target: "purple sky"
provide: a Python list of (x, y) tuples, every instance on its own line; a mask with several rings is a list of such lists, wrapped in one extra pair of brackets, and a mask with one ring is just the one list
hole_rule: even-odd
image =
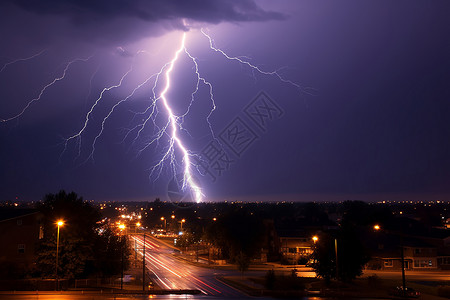
[[(187, 32), (186, 49), (196, 58), (201, 75), (213, 85), (214, 98), (217, 108), (210, 118), (212, 136), (207, 118), (212, 106), (207, 86), (201, 85), (184, 123), (183, 141), (189, 149), (204, 159), (195, 174), (208, 200), (290, 200), (309, 201), (357, 199), (366, 200), (450, 200), (450, 18), (450, 3), (445, 1), (165, 1), (7, 0), (0, 3), (0, 119), (8, 119), (17, 115), (45, 86), (61, 76), (70, 61), (80, 58), (68, 67), (65, 78), (52, 85), (19, 117), (0, 124), (0, 200), (36, 200), (62, 189), (75, 192), (87, 199), (104, 200), (171, 200), (173, 187), (171, 167), (163, 168), (158, 179), (149, 171), (161, 158), (167, 144), (167, 136), (163, 136), (159, 143), (140, 151), (154, 136), (158, 129), (150, 122), (134, 142), (137, 130), (128, 131), (142, 122), (146, 115), (135, 113), (144, 111), (151, 101), (152, 80), (114, 110), (96, 144), (93, 159), (89, 159), (93, 141), (112, 106), (128, 95), (149, 76), (159, 71), (173, 56), (180, 43), (183, 32)], [(174, 110), (180, 114), (187, 109), (195, 84), (196, 76), (193, 61), (184, 53), (175, 65), (168, 97)], [(277, 70), (284, 79), (294, 83), (283, 82), (275, 76), (261, 74), (210, 49), (208, 40), (200, 31), (201, 27), (215, 40), (215, 46), (268, 72)], [(79, 132), (91, 107), (100, 96), (103, 89), (116, 85), (129, 69), (121, 87), (106, 91), (90, 116), (90, 122), (81, 136), (81, 147), (72, 139), (64, 150), (65, 139)], [(204, 157), (214, 141), (222, 143), (222, 152), (209, 161)], [(272, 118), (260, 118), (252, 113), (256, 109), (267, 116), (262, 98), (271, 110)], [(159, 103), (159, 114), (155, 121), (157, 126), (163, 126), (167, 116)], [(233, 141), (229, 133), (236, 129), (247, 131)]]

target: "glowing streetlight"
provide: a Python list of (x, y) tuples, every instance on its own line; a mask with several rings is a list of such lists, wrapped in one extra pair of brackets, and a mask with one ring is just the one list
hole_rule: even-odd
[(171, 218), (174, 219), (175, 219), (175, 215), (171, 215)]
[(162, 220), (160, 221), (164, 221), (164, 229), (166, 229), (166, 219), (163, 217), (159, 218)]
[(373, 226), (373, 229), (377, 231), (380, 230), (380, 226), (377, 224)]
[(180, 224), (181, 228), (180, 226), (182, 232), (183, 227), (182, 229), (183, 225), (184, 222), (185, 224), (186, 220), (184, 219), (183, 218), (180, 222), (181, 226)]
[(123, 285), (124, 269), (124, 258), (123, 241), (123, 230), (127, 227), (123, 224), (119, 224), (119, 228), (121, 233), (120, 237), (121, 243), (121, 285), (120, 289), (122, 290), (123, 289)]
[(317, 236), (313, 236), (312, 239), (315, 244), (317, 242), (319, 238)]
[(64, 225), (64, 221), (62, 220), (58, 220), (56, 224), (57, 226), (57, 239), (56, 256), (55, 274), (55, 276), (57, 285), (56, 289), (58, 290), (59, 289), (58, 274), (58, 261), (59, 243), (59, 239), (60, 227)]
[(137, 228), (141, 226), (140, 222), (137, 222), (136, 225), (135, 230), (135, 234), (137, 232)]

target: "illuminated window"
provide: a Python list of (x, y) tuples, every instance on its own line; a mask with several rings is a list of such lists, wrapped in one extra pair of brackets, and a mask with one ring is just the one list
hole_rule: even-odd
[(42, 225), (40, 225), (39, 230), (39, 239), (43, 239), (44, 235), (44, 226)]
[(384, 260), (384, 266), (387, 267), (393, 267), (393, 260), (391, 259), (386, 259), (388, 260)]

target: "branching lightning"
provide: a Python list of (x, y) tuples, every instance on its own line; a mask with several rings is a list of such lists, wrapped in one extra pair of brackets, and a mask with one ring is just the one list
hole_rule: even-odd
[(29, 57), (16, 59), (12, 61), (5, 63), (0, 70), (0, 73), (2, 73), (8, 66), (16, 63), (30, 60), (37, 57), (41, 55), (49, 49), (44, 49), (39, 52)]
[(34, 98), (30, 100), (24, 108), (17, 114), (13, 116), (6, 119), (2, 119), (1, 122), (8, 122), (17, 119), (23, 115), (29, 108), (33, 103), (39, 101), (47, 89), (49, 88), (59, 81), (64, 79), (66, 76), (66, 74), (72, 64), (76, 62), (81, 61), (85, 62), (89, 60), (92, 56), (89, 57), (84, 59), (80, 58), (75, 59), (67, 63), (66, 63), (65, 67), (61, 76), (55, 78), (49, 83), (44, 86), (40, 91), (37, 97)]
[[(108, 120), (121, 104), (132, 98), (138, 90), (148, 85), (152, 85), (150, 104), (141, 112), (135, 112), (135, 116), (140, 115), (145, 117), (136, 125), (128, 130), (124, 136), (123, 141), (127, 140), (134, 132), (135, 136), (132, 140), (132, 146), (136, 145), (141, 138), (145, 129), (151, 123), (154, 130), (152, 138), (144, 143), (138, 150), (138, 155), (154, 144), (159, 145), (163, 137), (167, 137), (167, 143), (160, 158), (150, 170), (150, 176), (159, 178), (165, 165), (169, 165), (174, 176), (176, 176), (179, 165), (176, 158), (181, 156), (182, 174), (182, 190), (187, 190), (191, 192), (193, 199), (197, 202), (201, 202), (204, 197), (203, 191), (194, 178), (193, 172), (198, 170), (198, 166), (192, 158), (196, 155), (188, 149), (182, 139), (181, 132), (188, 132), (183, 126), (185, 118), (189, 114), (201, 84), (208, 89), (211, 108), (206, 120), (213, 138), (215, 138), (214, 131), (210, 119), (217, 107), (213, 91), (213, 85), (201, 74), (198, 61), (186, 48), (187, 33), (184, 31), (179, 42), (179, 46), (174, 53), (171, 60), (164, 64), (157, 73), (153, 74), (135, 86), (127, 96), (116, 101), (101, 120), (100, 127), (92, 142), (89, 154), (83, 163), (90, 160), (94, 161), (94, 154), (98, 142), (105, 130)], [(197, 80), (189, 99), (189, 103), (184, 112), (178, 115), (174, 112), (173, 104), (177, 100), (169, 99), (168, 93), (173, 87), (171, 75), (176, 71), (176, 66), (183, 53), (192, 62), (194, 75)], [(105, 95), (115, 89), (121, 88), (126, 78), (133, 70), (133, 64), (123, 75), (117, 83), (103, 88), (97, 98), (89, 108), (84, 118), (81, 128), (75, 133), (64, 139), (60, 158), (64, 155), (70, 143), (74, 141), (78, 148), (76, 160), (82, 155), (82, 140), (97, 108)], [(311, 94), (308, 90), (299, 84), (285, 78), (277, 71), (266, 71), (248, 61), (248, 58), (241, 56), (237, 57), (231, 56), (214, 45), (214, 40), (201, 28), (201, 34), (208, 39), (209, 49), (219, 54), (228, 60), (237, 62), (242, 65), (249, 68), (254, 73), (275, 77), (282, 82), (292, 86), (301, 92)], [(43, 87), (37, 97), (29, 101), (20, 113), (0, 121), (7, 122), (21, 117), (33, 103), (40, 100), (47, 89), (65, 77), (68, 70), (72, 64), (78, 61), (88, 61), (90, 57), (85, 59), (78, 58), (67, 63), (62, 74)], [(16, 60), (5, 64), (0, 71), (1, 72), (9, 65), (19, 61), (28, 60), (40, 55), (46, 50), (42, 51), (28, 58)], [(166, 121), (162, 124), (158, 124), (157, 116), (163, 114)], [(91, 77), (89, 95), (91, 92), (92, 79)], [(136, 55), (146, 51), (140, 50)]]
[(190, 154), (179, 137), (178, 132), (181, 127), (179, 122), (180, 118), (175, 115), (170, 105), (166, 95), (170, 88), (171, 79), (170, 75), (174, 67), (175, 63), (178, 59), (180, 54), (185, 48), (186, 33), (183, 33), (181, 44), (180, 48), (176, 52), (174, 57), (169, 64), (165, 74), (166, 85), (159, 97), (162, 101), (165, 109), (168, 115), (168, 123), (164, 128), (171, 127), (170, 140), (170, 144), (168, 149), (160, 161), (155, 167), (162, 165), (165, 160), (170, 156), (170, 162), (173, 167), (175, 167), (175, 144), (182, 153), (184, 166), (183, 179), (183, 189), (188, 188), (192, 191), (194, 199), (197, 203), (201, 201), (203, 196), (202, 191), (193, 178), (191, 171), (192, 163)]

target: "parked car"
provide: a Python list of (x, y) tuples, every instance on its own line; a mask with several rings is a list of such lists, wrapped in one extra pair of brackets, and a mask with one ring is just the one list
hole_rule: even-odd
[[(123, 279), (123, 283), (128, 283), (132, 281), (133, 279), (134, 281), (134, 277), (131, 275), (124, 275)], [(115, 280), (118, 281), (119, 281), (120, 283), (121, 279), (120, 277)]]
[(420, 296), (420, 292), (415, 290), (414, 289), (409, 287), (405, 287), (405, 291), (403, 291), (403, 287), (401, 286), (397, 286), (396, 288), (392, 290), (390, 294), (394, 296), (404, 297), (413, 298), (419, 298)]

